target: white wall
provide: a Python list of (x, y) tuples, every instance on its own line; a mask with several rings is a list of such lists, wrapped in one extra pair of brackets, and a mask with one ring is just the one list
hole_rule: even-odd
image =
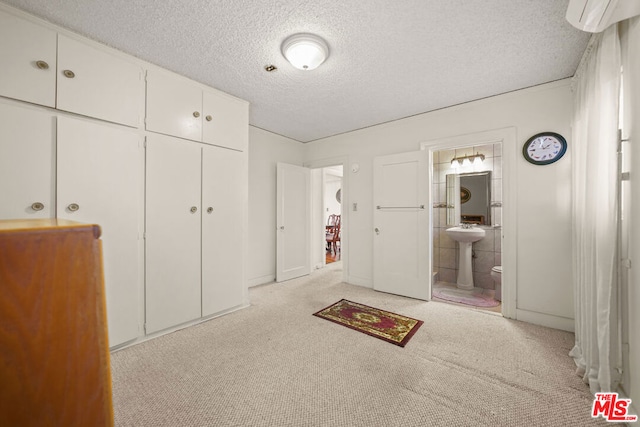
[(247, 277), (249, 287), (274, 281), (276, 272), (276, 163), (281, 162), (302, 166), (304, 145), (291, 139), (250, 126), (249, 131), (249, 237), (248, 250), (248, 268)]
[[(349, 202), (359, 204), (358, 212), (350, 212), (349, 283), (372, 286), (373, 207), (372, 202), (372, 161), (375, 156), (418, 150), (421, 142), (508, 127), (516, 128), (517, 154), (527, 139), (534, 134), (544, 131), (558, 132), (567, 138), (569, 151), (559, 162), (546, 166), (531, 166), (519, 153), (513, 166), (517, 182), (503, 182), (503, 186), (517, 186), (516, 211), (518, 220), (517, 231), (517, 300), (518, 316), (534, 322), (571, 330), (573, 315), (571, 225), (571, 135), (572, 97), (569, 80), (556, 82), (408, 118), (332, 137), (306, 144), (306, 162), (329, 157), (346, 156), (350, 160), (344, 172), (349, 174)], [(359, 163), (359, 171), (352, 174), (350, 165)]]

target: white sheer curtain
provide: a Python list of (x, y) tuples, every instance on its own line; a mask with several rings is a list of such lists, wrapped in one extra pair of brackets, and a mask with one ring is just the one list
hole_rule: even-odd
[(592, 392), (615, 391), (619, 382), (620, 354), (619, 346), (617, 298), (618, 240), (618, 145), (619, 99), (621, 68), (620, 47), (617, 25), (613, 25), (602, 33), (595, 35), (574, 79), (574, 116), (572, 138), (574, 214), (573, 232), (575, 313), (576, 318), (575, 345), (570, 354), (578, 365), (578, 372), (589, 385)]

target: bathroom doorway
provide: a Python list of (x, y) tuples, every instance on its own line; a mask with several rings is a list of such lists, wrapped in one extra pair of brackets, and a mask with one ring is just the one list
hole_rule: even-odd
[[(516, 141), (515, 127), (494, 130), (445, 138), (421, 143), (421, 149), (428, 151), (431, 164), (430, 182), (432, 186), (431, 197), (431, 226), (429, 230), (433, 249), (432, 258), (432, 298), (466, 306), (500, 313), (507, 318), (516, 318), (516, 279), (517, 275), (515, 215), (515, 186), (504, 183), (515, 183)], [(461, 253), (459, 242), (445, 230), (462, 225), (484, 230), (483, 238), (472, 243), (469, 252), (473, 282), (472, 286), (465, 282), (458, 286)], [(462, 210), (462, 198), (472, 199), (478, 190), (461, 183), (460, 177), (464, 176), (484, 175), (487, 197), (483, 212), (467, 212)], [(503, 267), (504, 274), (496, 274), (494, 267)], [(450, 185), (447, 189), (447, 175)]]

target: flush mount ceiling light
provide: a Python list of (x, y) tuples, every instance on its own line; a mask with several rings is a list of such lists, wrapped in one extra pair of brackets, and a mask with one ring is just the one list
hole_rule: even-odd
[(327, 44), (321, 37), (307, 33), (299, 33), (288, 37), (282, 44), (282, 52), (285, 58), (296, 68), (303, 70), (313, 70), (323, 63), (329, 55), (329, 49)]

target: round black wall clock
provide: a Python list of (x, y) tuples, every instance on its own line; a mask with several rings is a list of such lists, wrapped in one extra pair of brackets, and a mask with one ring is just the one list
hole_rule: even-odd
[(564, 137), (556, 133), (550, 132), (543, 132), (532, 136), (526, 141), (523, 147), (523, 157), (529, 162), (536, 165), (547, 165), (558, 161), (565, 153), (567, 149), (567, 143)]

